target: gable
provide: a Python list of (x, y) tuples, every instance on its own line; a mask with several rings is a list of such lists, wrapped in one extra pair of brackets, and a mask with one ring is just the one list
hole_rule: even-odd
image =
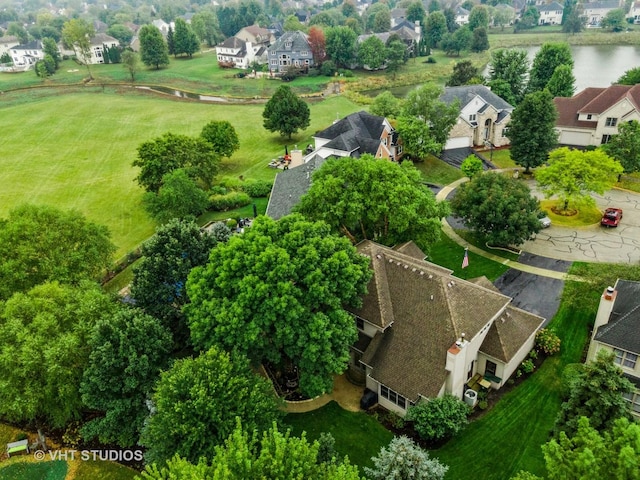
[(448, 104), (450, 104), (457, 100), (460, 102), (461, 111), (476, 98), (480, 98), (484, 102), (491, 106), (497, 111), (503, 110), (512, 111), (514, 107), (493, 92), (487, 87), (483, 85), (464, 85), (466, 86), (446, 87), (444, 92), (439, 99)]

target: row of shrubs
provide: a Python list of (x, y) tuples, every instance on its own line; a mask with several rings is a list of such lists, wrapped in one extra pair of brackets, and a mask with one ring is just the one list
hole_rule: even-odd
[(209, 193), (210, 209), (214, 211), (227, 211), (242, 207), (250, 204), (253, 198), (267, 197), (271, 191), (273, 183), (266, 181), (259, 180), (245, 183), (228, 182), (212, 187)]

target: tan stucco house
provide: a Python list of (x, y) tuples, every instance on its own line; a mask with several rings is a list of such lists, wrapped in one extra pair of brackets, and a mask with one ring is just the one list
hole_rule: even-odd
[(629, 394), (623, 394), (624, 398), (630, 403), (631, 412), (640, 419), (640, 282), (618, 279), (614, 287), (607, 287), (601, 297), (586, 360), (591, 361), (595, 359), (599, 350), (606, 350), (614, 352), (615, 356), (614, 361), (623, 371), (625, 377), (635, 385), (635, 391)]
[(356, 320), (359, 337), (352, 349), (349, 371), (350, 376), (378, 394), (378, 404), (403, 416), (408, 407), (424, 399), (435, 398), (448, 393), (463, 399), (472, 380), (498, 390), (516, 370), (534, 346), (536, 333), (545, 320), (511, 305), (511, 298), (502, 294), (485, 278), (468, 281), (451, 276), (452, 271), (425, 261), (425, 254), (412, 242), (390, 248), (365, 240), (357, 245), (359, 253), (369, 258), (373, 274), (361, 308), (350, 310)]

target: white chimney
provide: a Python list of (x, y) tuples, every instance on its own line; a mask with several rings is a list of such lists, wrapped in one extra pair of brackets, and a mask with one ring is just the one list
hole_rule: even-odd
[(595, 320), (591, 337), (591, 341), (587, 356), (587, 362), (595, 358), (597, 351), (597, 349), (592, 341), (597, 333), (599, 327), (608, 323), (618, 292), (612, 286), (608, 286), (604, 291), (602, 295)]

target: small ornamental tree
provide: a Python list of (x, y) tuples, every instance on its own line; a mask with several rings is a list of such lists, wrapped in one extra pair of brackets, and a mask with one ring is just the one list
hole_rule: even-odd
[(156, 70), (169, 64), (169, 53), (167, 45), (159, 29), (153, 25), (143, 25), (138, 32), (140, 43), (140, 54), (142, 62), (146, 65), (155, 67)]
[(143, 204), (147, 212), (156, 220), (161, 223), (165, 223), (174, 218), (183, 219), (192, 217), (196, 217), (204, 212), (210, 203), (207, 194), (189, 177), (184, 169), (178, 169), (164, 175), (162, 179), (163, 184), (157, 193), (150, 192), (146, 192), (143, 198)]
[(553, 329), (542, 328), (536, 333), (535, 342), (536, 347), (547, 355), (553, 355), (559, 352), (560, 350), (561, 341)]
[(220, 121), (212, 121), (206, 124), (203, 128), (200, 135), (201, 137), (212, 145), (215, 152), (223, 157), (231, 157), (235, 151), (239, 149), (240, 145), (238, 136), (236, 130), (230, 122), (224, 120)]
[(467, 177), (472, 178), (479, 174), (483, 171), (483, 164), (481, 160), (475, 155), (469, 155), (462, 163), (460, 169)]
[(428, 451), (422, 450), (419, 446), (406, 436), (400, 436), (393, 439), (388, 446), (381, 449), (377, 456), (372, 458), (374, 468), (365, 467), (365, 473), (370, 480), (443, 480), (449, 466), (441, 464), (437, 459), (429, 459)]
[(286, 136), (290, 139), (294, 133), (307, 128), (310, 123), (310, 111), (308, 105), (293, 93), (290, 87), (282, 84), (266, 104), (262, 115), (264, 119), (263, 126), (268, 130), (272, 132), (279, 132), (282, 136)]
[(455, 436), (464, 429), (468, 422), (467, 418), (470, 412), (470, 407), (465, 403), (454, 396), (446, 393), (445, 396), (421, 402), (414, 406), (409, 407), (405, 419), (414, 422), (414, 427), (422, 439), (429, 441), (440, 441), (448, 439)]

